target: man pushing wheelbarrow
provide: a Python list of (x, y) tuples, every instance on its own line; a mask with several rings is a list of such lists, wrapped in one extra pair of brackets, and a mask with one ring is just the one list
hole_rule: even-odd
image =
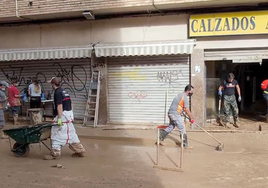
[(51, 127), (51, 140), (52, 144), (51, 155), (47, 155), (43, 158), (46, 160), (56, 159), (60, 158), (61, 154), (61, 148), (67, 144), (68, 144), (70, 149), (74, 152), (72, 155), (74, 157), (84, 157), (85, 151), (85, 150), (82, 144), (81, 144), (73, 124), (74, 115), (73, 114), (72, 108), (72, 104), (70, 96), (65, 90), (60, 87), (61, 79), (56, 77), (54, 77), (47, 83), (50, 83), (55, 91), (54, 92), (54, 109), (57, 116), (54, 118), (53, 123), (57, 123), (59, 125)]
[[(68, 93), (63, 89), (60, 86), (61, 79), (59, 78), (53, 77), (49, 82), (55, 90), (54, 95), (54, 104), (55, 106), (54, 111), (56, 116), (51, 124), (40, 124), (33, 126), (27, 126), (16, 128), (4, 130), (2, 131), (16, 142), (12, 147), (10, 142), (11, 151), (18, 157), (27, 157), (29, 153), (31, 144), (35, 144), (37, 143), (42, 144), (50, 151), (50, 155), (45, 155), (44, 160), (59, 159), (61, 155), (61, 148), (67, 144), (68, 144), (70, 149), (74, 152), (72, 155), (74, 157), (84, 157), (85, 150), (80, 141), (76, 133), (73, 123), (74, 116), (73, 115), (71, 99)], [(48, 139), (50, 135), (51, 141), (51, 150), (44, 141)], [(47, 132), (51, 132), (51, 134), (47, 134)], [(41, 150), (41, 144), (40, 147)]]

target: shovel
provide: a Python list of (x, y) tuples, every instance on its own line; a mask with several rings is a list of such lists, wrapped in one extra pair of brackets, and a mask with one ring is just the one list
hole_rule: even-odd
[(223, 122), (221, 120), (221, 97), (219, 97), (219, 102), (218, 111), (217, 120), (216, 121), (219, 125), (220, 126), (224, 126)]

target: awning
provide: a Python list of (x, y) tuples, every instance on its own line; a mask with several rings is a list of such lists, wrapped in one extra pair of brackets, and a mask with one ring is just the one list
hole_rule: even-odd
[(161, 42), (157, 42), (151, 43), (145, 42), (137, 44), (138, 43), (132, 44), (100, 44), (95, 47), (95, 52), (97, 57), (128, 56), (140, 56), (165, 55), (186, 54), (191, 54), (195, 45), (195, 40), (185, 40), (183, 41)]
[(44, 60), (63, 59), (84, 58), (90, 58), (91, 56), (92, 46), (85, 46), (81, 47), (74, 47), (54, 48), (47, 48), (27, 49), (21, 49), (23, 50), (18, 49), (10, 50), (6, 50), (0, 51), (0, 61), (12, 61), (33, 60)]

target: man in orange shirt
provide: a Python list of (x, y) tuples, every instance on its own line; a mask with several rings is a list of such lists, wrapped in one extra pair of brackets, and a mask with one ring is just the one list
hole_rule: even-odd
[(11, 78), (11, 82), (12, 84), (8, 89), (9, 101), (11, 108), (12, 113), (14, 122), (14, 125), (18, 125), (18, 115), (20, 108), (21, 104), (20, 100), (21, 96), (18, 89), (17, 90), (18, 83), (18, 79), (16, 78)]
[(183, 135), (183, 143), (184, 147), (188, 148), (188, 143), (186, 131), (183, 120), (182, 116), (182, 112), (185, 111), (189, 118), (191, 123), (194, 123), (194, 121), (191, 113), (189, 109), (189, 105), (188, 96), (191, 97), (193, 94), (194, 87), (190, 85), (187, 85), (185, 88), (184, 92), (179, 94), (174, 98), (169, 110), (168, 114), (170, 121), (170, 125), (165, 130), (161, 130), (160, 136), (160, 140), (163, 141), (168, 134), (176, 127), (179, 129), (180, 135), (180, 136)]

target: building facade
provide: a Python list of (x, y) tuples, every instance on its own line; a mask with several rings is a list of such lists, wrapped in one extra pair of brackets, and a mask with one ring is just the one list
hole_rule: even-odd
[(218, 108), (218, 100), (217, 93), (221, 80), (225, 79), (226, 75), (231, 72), (235, 74), (235, 76), (239, 83), (242, 93), (242, 102), (239, 104), (240, 114), (249, 114), (251, 115), (262, 114), (266, 112), (266, 104), (263, 98), (260, 86), (262, 81), (267, 78), (267, 52), (268, 46), (267, 42), (268, 21), (267, 17), (268, 11), (242, 11), (238, 12), (232, 12), (196, 15), (191, 15), (189, 23), (189, 37), (197, 39), (195, 49), (198, 49), (203, 52), (204, 62), (200, 65), (204, 67), (206, 88), (203, 92), (206, 93), (206, 117), (209, 119), (215, 117), (215, 113)]
[[(173, 98), (177, 93), (182, 92), (185, 86), (190, 83), (195, 87), (195, 94), (191, 100), (191, 108), (198, 124), (204, 125), (206, 119), (211, 117), (216, 107), (216, 89), (219, 81), (224, 75), (218, 76), (224, 67), (226, 71), (232, 71), (234, 67), (234, 53), (244, 55), (243, 60), (247, 57), (255, 57), (255, 53), (246, 55), (254, 49), (257, 54), (265, 51), (266, 46), (265, 31), (254, 33), (245, 33), (244, 29), (252, 32), (252, 27), (257, 27), (257, 16), (263, 16), (259, 12), (244, 14), (234, 13), (218, 15), (214, 14), (205, 15), (201, 14), (196, 15), (186, 11), (174, 14), (175, 10), (230, 5), (230, 1), (185, 1), (181, 2), (161, 1), (124, 2), (111, 3), (98, 1), (89, 3), (72, 1), (58, 5), (55, 1), (27, 1), (21, 0), (9, 4), (6, 13), (0, 12), (0, 34), (0, 52), (1, 70), (0, 79), (7, 80), (15, 76), (20, 80), (20, 89), (22, 93), (32, 77), (36, 77), (41, 83), (46, 94), (53, 92), (46, 82), (51, 76), (60, 76), (63, 80), (63, 86), (71, 93), (74, 104), (75, 117), (79, 119), (83, 118), (89, 86), (91, 72), (93, 69), (101, 71), (101, 94), (99, 116), (99, 124), (113, 123), (134, 124), (159, 124), (168, 123), (167, 110)], [(81, 17), (82, 13), (88, 10), (93, 11), (96, 17), (101, 19), (89, 20)], [(222, 19), (220, 27), (215, 26), (215, 21), (218, 17)], [(239, 21), (239, 26), (235, 25), (233, 21)], [(163, 14), (164, 10), (173, 14)], [(223, 30), (218, 33), (214, 32), (219, 29)], [(47, 113), (52, 113), (49, 107)]]

